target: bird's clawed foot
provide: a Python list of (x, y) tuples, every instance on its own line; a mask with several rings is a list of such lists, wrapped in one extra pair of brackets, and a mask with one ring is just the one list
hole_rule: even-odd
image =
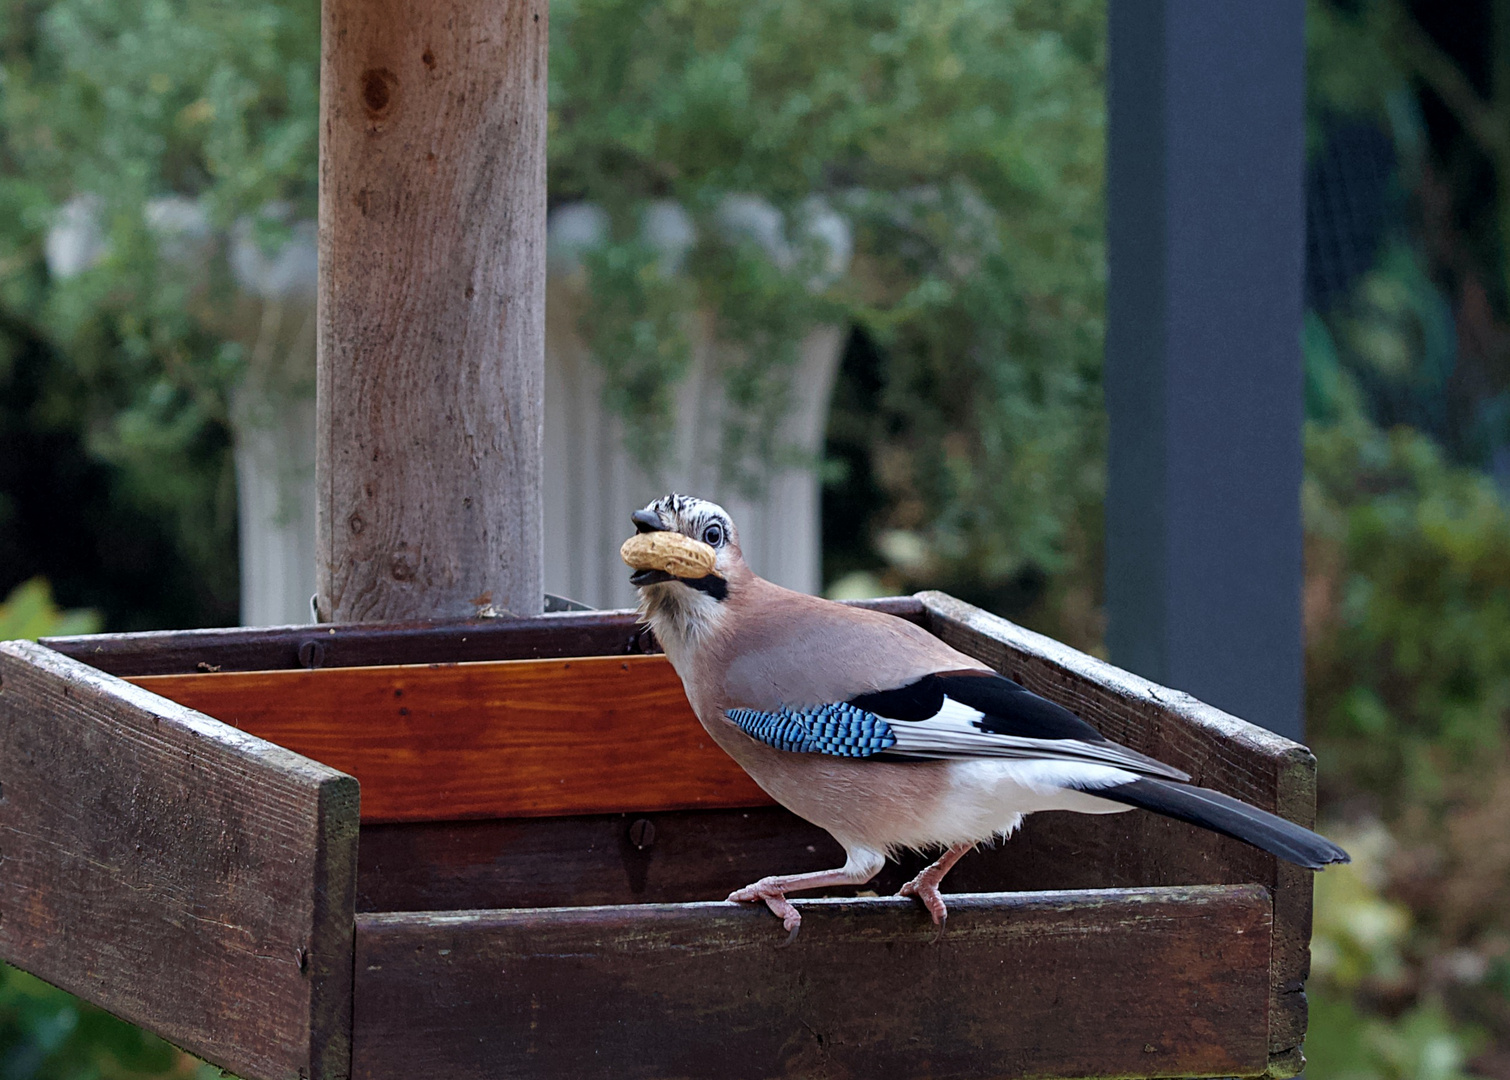
[(901, 887), (898, 895), (915, 897), (923, 902), (938, 929), (933, 941), (938, 942), (943, 936), (947, 918), (947, 908), (938, 887), (944, 877), (958, 860), (972, 848), (972, 844), (955, 844), (947, 849), (938, 859)]
[(777, 948), (786, 947), (796, 939), (801, 923), (801, 915), (784, 894), (782, 878), (768, 877), (733, 892), (727, 897), (727, 901), (747, 903), (763, 901), (772, 912), (781, 919), (788, 936)]
[(946, 905), (935, 881), (925, 871), (901, 887), (897, 895), (914, 897), (922, 901), (938, 930), (933, 940), (938, 941), (944, 934), (948, 914)]

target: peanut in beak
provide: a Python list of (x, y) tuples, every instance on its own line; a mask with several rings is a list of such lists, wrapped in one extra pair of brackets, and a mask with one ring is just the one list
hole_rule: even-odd
[(659, 570), (677, 577), (691, 579), (702, 578), (713, 572), (716, 561), (716, 552), (711, 546), (676, 532), (659, 531), (637, 534), (627, 539), (620, 548), (621, 559), (634, 570)]

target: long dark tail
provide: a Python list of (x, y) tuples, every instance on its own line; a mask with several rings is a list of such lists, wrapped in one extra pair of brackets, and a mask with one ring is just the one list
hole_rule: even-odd
[(1224, 834), (1257, 847), (1278, 857), (1310, 869), (1319, 869), (1327, 864), (1350, 862), (1350, 857), (1343, 849), (1312, 831), (1231, 797), (1212, 790), (1180, 783), (1149, 778), (1142, 778), (1130, 783), (1088, 792), (1098, 797), (1147, 810)]

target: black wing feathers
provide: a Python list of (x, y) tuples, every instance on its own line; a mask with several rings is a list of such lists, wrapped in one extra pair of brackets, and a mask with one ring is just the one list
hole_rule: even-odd
[(940, 676), (928, 675), (908, 685), (891, 690), (865, 694), (850, 699), (849, 704), (887, 719), (912, 722), (924, 721), (935, 715), (943, 705), (945, 693), (940, 683)]
[(851, 699), (851, 705), (891, 720), (916, 722), (932, 718), (942, 706), (945, 696), (984, 714), (979, 726), (984, 733), (1043, 739), (1071, 739), (1089, 743), (1103, 743), (1108, 741), (1091, 726), (1066, 709), (1032, 693), (1014, 681), (1003, 676), (986, 673), (931, 674), (898, 689), (862, 695)]
[(1014, 681), (1003, 676), (959, 674), (936, 676), (947, 696), (984, 713), (981, 728), (988, 733), (1038, 738), (1074, 739), (1085, 742), (1102, 743), (1107, 741), (1096, 729), (1065, 708), (1031, 692)]

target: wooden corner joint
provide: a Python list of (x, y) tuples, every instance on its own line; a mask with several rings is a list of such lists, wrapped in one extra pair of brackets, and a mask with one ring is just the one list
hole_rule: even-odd
[(1271, 1080), (1287, 1080), (1302, 1073), (1307, 1063), (1300, 1045), (1283, 1051), (1271, 1053), (1268, 1068), (1264, 1075)]

